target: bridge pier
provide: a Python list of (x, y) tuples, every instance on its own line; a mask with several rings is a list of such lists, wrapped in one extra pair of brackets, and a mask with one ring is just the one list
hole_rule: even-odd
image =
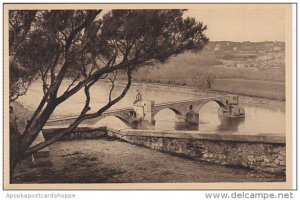
[(197, 112), (191, 111), (186, 114), (185, 122), (189, 124), (199, 124), (199, 113)]
[(179, 114), (175, 116), (175, 122), (178, 123), (196, 124), (199, 124), (199, 113), (192, 111), (189, 112), (185, 114), (179, 115)]
[(155, 120), (154, 120), (150, 122), (149, 122), (145, 120), (144, 121), (143, 120), (141, 124), (142, 126), (142, 127), (147, 129), (148, 130), (154, 130), (155, 128)]
[(175, 115), (175, 122), (178, 123), (185, 123), (186, 121), (186, 117), (183, 115)]
[(185, 114), (179, 115), (178, 113), (175, 117), (175, 122), (178, 123), (196, 124), (199, 124), (199, 113), (192, 111), (189, 112)]

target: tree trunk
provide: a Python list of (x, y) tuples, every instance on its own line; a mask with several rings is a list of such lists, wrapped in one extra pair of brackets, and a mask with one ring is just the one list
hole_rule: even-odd
[(41, 131), (44, 126), (53, 112), (56, 107), (56, 105), (50, 104), (48, 104), (43, 111), (40, 116), (38, 116), (34, 121), (33, 119), (32, 124), (22, 135), (22, 139), (20, 148), (21, 154), (21, 159), (24, 159), (25, 152), (27, 151), (32, 143)]
[(10, 178), (9, 176), (10, 182), (11, 183), (12, 183), (14, 171), (17, 165), (20, 160), (21, 154), (20, 150), (21, 140), (21, 135), (18, 131), (15, 121), (11, 120), (10, 121), (10, 145), (9, 150), (10, 154), (9, 157), (10, 163), (9, 170)]
[(29, 148), (32, 143), (40, 132), (47, 121), (54, 110), (56, 106), (52, 104), (48, 104), (43, 111), (41, 115), (31, 122), (31, 126), (21, 134), (19, 130), (18, 129), (18, 123), (12, 116), (10, 119), (10, 145), (9, 149), (10, 153), (10, 181), (11, 183), (13, 177), (14, 171), (18, 163), (22, 160), (26, 158), (25, 153)]
[(13, 177), (15, 169), (20, 159), (19, 160), (18, 153), (12, 153), (11, 151), (10, 156), (10, 166), (9, 168), (10, 172), (9, 170), (10, 178), (9, 176), (10, 182), (11, 184), (13, 181)]

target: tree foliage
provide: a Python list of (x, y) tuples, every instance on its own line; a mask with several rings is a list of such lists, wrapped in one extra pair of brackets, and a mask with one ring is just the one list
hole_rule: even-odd
[[(179, 54), (187, 50), (200, 51), (209, 40), (204, 34), (206, 26), (192, 18), (183, 18), (183, 10), (113, 10), (101, 16), (101, 10), (53, 10), (25, 11), (19, 10), (9, 12), (10, 28), (9, 32), (10, 56), (10, 94), (11, 101), (24, 94), (32, 81), (37, 78), (42, 80), (44, 95), (22, 133), (14, 133), (20, 136), (11, 142), (11, 172), (20, 160), (45, 147), (56, 141), (64, 135), (69, 133), (77, 127), (84, 120), (100, 116), (105, 111), (124, 97), (131, 84), (131, 76), (132, 72), (143, 66), (152, 65), (158, 62), (164, 62), (171, 56)], [(66, 129), (56, 134), (56, 136), (36, 146), (30, 147), (32, 143), (44, 126), (56, 107), (81, 90), (84, 91), (86, 99), (81, 111), (76, 120)], [(111, 80), (111, 90), (108, 97), (108, 103), (92, 112), (90, 106), (90, 89), (94, 84), (103, 79)], [(127, 83), (120, 95), (115, 98), (111, 96), (114, 86), (114, 82), (120, 73), (127, 75)], [(67, 78), (72, 80), (66, 89), (61, 88), (62, 82)], [(26, 85), (24, 93), (18, 85), (19, 80)], [(57, 92), (63, 90), (62, 94)]]
[(25, 68), (17, 63), (15, 58), (19, 55), (19, 48), (23, 42), (26, 38), (27, 34), (30, 30), (32, 22), (33, 22), (35, 17), (36, 11), (10, 11), (9, 14), (9, 54), (10, 72), (9, 70), (10, 76), (10, 83), (9, 81), (10, 89), (10, 96), (9, 94), (10, 101), (14, 101), (16, 99), (21, 95), (25, 94), (30, 84), (33, 79), (37, 69), (29, 68)]

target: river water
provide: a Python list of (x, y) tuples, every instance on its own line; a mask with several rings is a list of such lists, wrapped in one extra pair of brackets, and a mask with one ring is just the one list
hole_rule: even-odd
[[(236, 133), (237, 132), (243, 134), (285, 134), (285, 111), (280, 108), (258, 105), (254, 105), (252, 106), (240, 104), (245, 110), (246, 116), (244, 119), (223, 119), (218, 117), (218, 104), (214, 102), (209, 102), (199, 110), (200, 117), (198, 126), (190, 126), (174, 122), (175, 113), (169, 109), (165, 109), (156, 114), (155, 119), (156, 122), (155, 129), (166, 130), (199, 130), (205, 132)], [(130, 90), (122, 100), (110, 109), (133, 106), (131, 105), (135, 98), (135, 94), (137, 89), (141, 92), (143, 99), (153, 100), (157, 103), (169, 102), (188, 99), (203, 98), (209, 97), (206, 94), (193, 92), (179, 91), (175, 91), (167, 87), (154, 87), (144, 84), (137, 84), (131, 86)], [(80, 113), (85, 101), (85, 97), (82, 91), (73, 96), (65, 102), (57, 107), (52, 117), (74, 115)], [(99, 83), (94, 85), (91, 91), (91, 107), (93, 111), (102, 106), (108, 101), (108, 96), (110, 88), (110, 85), (106, 83)], [(37, 106), (42, 96), (41, 86), (41, 82), (34, 82), (25, 96), (20, 97), (18, 101), (28, 108), (35, 109)], [(107, 117), (96, 123), (94, 126), (100, 126), (107, 125), (116, 128), (128, 128), (123, 122), (115, 117)], [(113, 97), (118, 96), (124, 87), (124, 86), (120, 84), (115, 86)], [(67, 82), (65, 82), (63, 88), (67, 88)]]

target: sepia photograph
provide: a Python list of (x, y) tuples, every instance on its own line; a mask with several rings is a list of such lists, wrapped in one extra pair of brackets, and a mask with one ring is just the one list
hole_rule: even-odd
[(4, 65), (4, 189), (189, 189), (290, 189), (292, 185), (292, 155), (292, 85), (292, 4), (287, 4), (12, 4), (3, 4)]

